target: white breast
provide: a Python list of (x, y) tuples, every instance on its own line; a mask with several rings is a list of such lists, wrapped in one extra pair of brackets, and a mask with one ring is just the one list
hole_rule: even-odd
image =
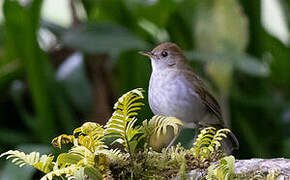
[(204, 111), (204, 107), (200, 100), (199, 96), (189, 84), (189, 83), (183, 75), (183, 74), (177, 72), (173, 73), (169, 73), (165, 71), (157, 73), (152, 73), (150, 81), (149, 92), (149, 103), (152, 111), (155, 114), (167, 116), (173, 116), (178, 118), (182, 120), (186, 128), (187, 127), (194, 127), (195, 123), (199, 121)]

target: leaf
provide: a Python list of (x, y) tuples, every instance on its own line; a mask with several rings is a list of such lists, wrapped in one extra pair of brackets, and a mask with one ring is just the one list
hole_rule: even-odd
[(120, 150), (116, 148), (117, 149), (103, 149), (97, 152), (99, 154), (105, 154), (110, 160), (115, 161), (125, 161), (126, 157), (124, 153), (120, 152), (122, 151)]
[(226, 134), (232, 132), (228, 129), (222, 129), (216, 130), (216, 128), (212, 127), (208, 127), (203, 129), (202, 129), (195, 142), (194, 143), (194, 147), (190, 149), (193, 153), (196, 159), (208, 159), (210, 158), (212, 153), (213, 153), (220, 148), (221, 144), (220, 142), (225, 138), (228, 136)]
[(71, 135), (63, 134), (57, 137), (52, 140), (52, 145), (56, 147), (61, 148), (61, 145), (64, 144), (72, 143), (76, 146), (80, 145), (85, 147), (89, 149), (90, 151), (95, 152), (95, 151), (104, 147), (104, 141), (103, 143), (104, 137), (104, 130), (102, 126), (97, 123), (91, 122), (85, 122), (81, 127), (77, 128), (73, 131), (73, 135)]
[(57, 147), (61, 149), (61, 145), (64, 144), (73, 143), (75, 138), (74, 137), (73, 135), (69, 135), (63, 134), (59, 136), (54, 138), (51, 143), (54, 147)]
[(96, 53), (106, 53), (106, 52), (114, 54), (118, 53), (121, 51), (132, 49), (143, 49), (146, 47), (146, 43), (141, 40), (133, 35), (128, 30), (117, 25), (111, 24), (98, 24), (82, 24), (77, 27), (72, 29), (68, 31), (62, 36), (61, 41), (64, 45), (81, 51), (93, 54)]
[(74, 174), (74, 176), (75, 180), (82, 180), (86, 179), (86, 174), (85, 176), (84, 168), (81, 168), (77, 170)]
[(78, 162), (78, 166), (84, 167), (91, 166), (89, 167), (94, 167), (95, 165), (95, 156), (94, 152), (90, 151), (89, 149), (84, 146), (74, 146), (69, 152), (69, 154), (72, 154), (77, 155), (81, 157), (81, 160)]
[(89, 122), (85, 122), (81, 127), (74, 130), (74, 135), (78, 134), (78, 138), (76, 143), (75, 141), (75, 145), (80, 145), (85, 147), (89, 149), (90, 151), (95, 152), (95, 151), (104, 147), (104, 141), (103, 143), (104, 137), (104, 130), (103, 126), (102, 126), (97, 123)]
[(86, 167), (84, 170), (86, 175), (88, 175), (90, 179), (95, 180), (99, 180), (103, 179), (102, 176), (102, 175), (99, 170), (95, 169), (97, 168), (90, 167)]
[(91, 133), (97, 129), (97, 128), (101, 127), (98, 123), (90, 122), (85, 122), (81, 127), (77, 128), (73, 131), (73, 134), (76, 135), (77, 133), (84, 134), (86, 135)]
[(22, 152), (18, 151), (14, 151), (10, 150), (0, 155), (0, 157), (7, 156), (6, 159), (11, 159), (12, 163), (21, 167), (25, 165), (30, 165), (36, 168), (45, 173), (47, 173), (51, 171), (54, 165), (54, 164), (52, 161), (54, 157), (45, 155), (40, 156), (39, 152), (31, 152), (30, 154), (26, 154)]
[(64, 174), (73, 176), (75, 172), (79, 172), (77, 171), (82, 167), (79, 167), (75, 165), (70, 165), (72, 166), (64, 167), (66, 168), (56, 169), (48, 173), (39, 180), (52, 180), (54, 176), (60, 176)]
[(233, 178), (235, 174), (235, 167), (234, 162), (235, 164), (235, 160), (234, 156), (227, 156), (221, 159), (220, 160), (218, 164), (212, 164), (208, 169), (208, 175), (207, 173), (206, 179), (211, 179), (224, 180), (228, 180), (233, 179)]
[(149, 136), (154, 135), (152, 134), (157, 134), (157, 137), (160, 136), (161, 132), (164, 136), (165, 135), (167, 130), (167, 126), (171, 126), (173, 128), (174, 134), (175, 135), (177, 135), (179, 130), (179, 127), (177, 126), (182, 126), (183, 124), (180, 120), (174, 117), (170, 117), (155, 115), (147, 123), (147, 120), (143, 121), (143, 131), (145, 131), (146, 135)]
[(140, 110), (140, 106), (142, 106), (145, 104), (138, 102), (139, 100), (144, 99), (143, 92), (142, 88), (138, 88), (130, 91), (126, 93), (118, 99), (114, 106), (115, 111), (105, 126), (105, 130), (104, 132), (106, 137), (120, 137), (121, 139), (122, 140), (118, 139), (117, 140), (113, 142), (122, 142), (128, 152), (134, 151), (130, 147), (129, 141), (133, 139), (133, 137), (140, 133), (138, 129), (133, 127), (137, 119), (134, 116), (138, 115), (137, 111)]
[(84, 158), (82, 156), (78, 154), (68, 153), (62, 153), (58, 156), (57, 161), (58, 166), (63, 167), (65, 167), (67, 165), (76, 164), (82, 159)]

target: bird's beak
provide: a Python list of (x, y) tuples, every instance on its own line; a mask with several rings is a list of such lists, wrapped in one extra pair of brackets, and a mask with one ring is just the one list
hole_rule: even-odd
[(155, 55), (151, 52), (141, 52), (143, 51), (139, 52), (139, 54), (146, 56), (149, 56), (147, 57), (151, 58)]

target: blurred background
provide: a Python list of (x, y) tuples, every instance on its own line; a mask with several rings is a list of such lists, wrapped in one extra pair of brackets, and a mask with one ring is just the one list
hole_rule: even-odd
[[(50, 145), (51, 138), (63, 133), (72, 133), (72, 130), (86, 121), (94, 121), (104, 125), (111, 115), (113, 105), (120, 95), (132, 89), (139, 87), (147, 89), (151, 71), (150, 60), (137, 54), (141, 50), (150, 50), (161, 42), (168, 41), (177, 43), (185, 52), (193, 68), (205, 81), (210, 90), (219, 100), (226, 120), (240, 141), (240, 149), (236, 154), (236, 158), (261, 158), (290, 157), (290, 1), (284, 0), (135, 0), (0, 0), (0, 126), (0, 153), (13, 149), (21, 149), (26, 152), (37, 151), (48, 153), (53, 151)], [(0, 179), (33, 179), (35, 171), (28, 167), (20, 169), (2, 159), (0, 163)], [(148, 106), (141, 111), (140, 120), (150, 118), (152, 114)]]

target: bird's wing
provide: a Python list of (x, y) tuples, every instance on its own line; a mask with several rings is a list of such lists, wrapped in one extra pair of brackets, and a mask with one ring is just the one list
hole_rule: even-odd
[(190, 83), (189, 83), (192, 87), (193, 90), (198, 94), (201, 99), (202, 103), (207, 107), (208, 111), (215, 115), (222, 123), (222, 118), (221, 109), (218, 103), (214, 97), (206, 90), (204, 85), (201, 79), (191, 71), (185, 70), (187, 71), (183, 71), (184, 75), (186, 78)]
[(204, 89), (200, 94), (200, 96), (204, 105), (206, 105), (206, 106), (210, 111), (211, 112), (220, 120), (222, 120), (221, 108), (220, 107), (218, 103), (214, 97), (206, 90)]

